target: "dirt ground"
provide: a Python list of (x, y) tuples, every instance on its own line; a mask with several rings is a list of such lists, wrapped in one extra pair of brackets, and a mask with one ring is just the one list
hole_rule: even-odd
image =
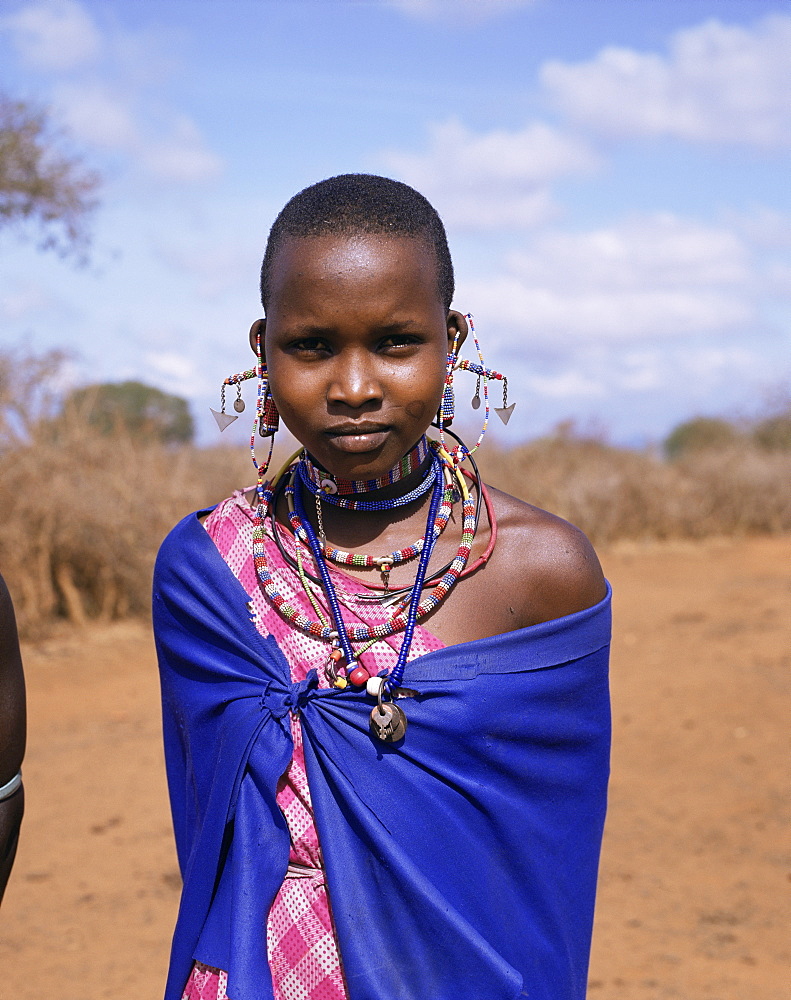
[[(610, 812), (605, 837), (588, 1000), (789, 1000), (791, 855), (787, 749), (790, 634), (791, 538), (622, 547), (601, 554), (616, 593), (612, 673), (614, 741)], [(5, 1000), (143, 1000), (160, 998), (179, 885), (169, 821), (160, 740), (157, 683), (151, 642), (145, 625), (130, 623), (67, 632), (24, 648), (30, 713), (29, 751), (25, 766), (28, 807), (18, 859), (0, 917), (0, 996)]]

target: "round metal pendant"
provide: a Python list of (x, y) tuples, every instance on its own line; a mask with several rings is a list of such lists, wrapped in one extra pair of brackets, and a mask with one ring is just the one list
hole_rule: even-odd
[(372, 735), (384, 742), (396, 742), (403, 738), (407, 727), (407, 717), (401, 708), (390, 701), (375, 705), (371, 711), (369, 724)]
[(240, 397), (234, 400), (233, 406), (235, 411), (239, 413), (243, 412), (245, 409), (245, 404), (244, 400)]

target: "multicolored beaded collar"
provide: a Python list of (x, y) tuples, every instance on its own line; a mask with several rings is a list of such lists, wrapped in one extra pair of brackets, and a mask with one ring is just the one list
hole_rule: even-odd
[[(388, 590), (389, 574), (393, 566), (402, 563), (419, 556), (425, 542), (425, 535), (412, 544), (384, 555), (374, 556), (369, 554), (348, 552), (328, 545), (320, 532), (321, 550), (324, 558), (338, 564), (366, 568), (378, 568), (382, 574), (384, 587)], [(445, 486), (441, 503), (432, 530), (436, 539), (446, 527), (451, 514), (454, 502), (462, 495), (462, 491), (455, 487), (447, 466), (444, 470)], [(294, 465), (290, 480), (284, 491), (288, 504), (290, 524), (293, 532), (300, 541), (307, 545), (308, 537), (301, 520), (295, 510), (294, 497), (298, 482), (297, 467)], [(325, 495), (316, 493), (317, 503), (321, 499), (326, 499)]]
[[(332, 621), (312, 619), (284, 599), (268, 566), (265, 549), (265, 518), (274, 493), (273, 486), (261, 490), (254, 520), (253, 556), (258, 578), (270, 601), (291, 624), (305, 632), (340, 647), (350, 679), (358, 660), (351, 643), (369, 643), (401, 631), (406, 632), (399, 661), (388, 680), (388, 688), (393, 689), (400, 683), (415, 622), (429, 613), (445, 598), (462, 573), (468, 561), (476, 527), (476, 509), (462, 478), (463, 518), (461, 541), (455, 558), (430, 593), (421, 599), (421, 593), (431, 550), (438, 534), (435, 530), (443, 493), (444, 466), (453, 469), (453, 463), (443, 447), (435, 445), (432, 462), (423, 481), (434, 486), (416, 578), (410, 598), (393, 616), (389, 623), (373, 626), (344, 623), (331, 580), (327, 572), (322, 547), (305, 515), (298, 488), (294, 492), (295, 520), (306, 536), (322, 581), (332, 614)], [(398, 506), (400, 497), (383, 502), (390, 507)], [(303, 459), (296, 466), (299, 471)]]
[(335, 498), (376, 491), (396, 483), (421, 467), (428, 457), (430, 448), (427, 437), (423, 435), (413, 448), (403, 457), (397, 465), (380, 478), (358, 481), (341, 479), (328, 472), (312, 460), (306, 452), (300, 464), (300, 473), (306, 485), (321, 491), (330, 502)]

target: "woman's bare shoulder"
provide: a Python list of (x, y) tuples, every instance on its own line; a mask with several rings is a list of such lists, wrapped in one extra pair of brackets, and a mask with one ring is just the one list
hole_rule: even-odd
[(584, 533), (564, 519), (493, 488), (489, 489), (497, 521), (498, 536), (490, 567), (490, 585), (504, 588), (521, 627), (549, 620), (583, 610), (597, 603), (606, 595), (606, 584), (597, 555)]

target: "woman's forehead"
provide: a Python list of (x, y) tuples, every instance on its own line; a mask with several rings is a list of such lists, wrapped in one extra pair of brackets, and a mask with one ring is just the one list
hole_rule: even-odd
[(377, 234), (331, 235), (288, 238), (270, 265), (269, 285), (270, 291), (268, 313), (306, 298), (328, 295), (381, 296), (405, 291), (440, 301), (436, 257), (424, 240), (410, 236)]

